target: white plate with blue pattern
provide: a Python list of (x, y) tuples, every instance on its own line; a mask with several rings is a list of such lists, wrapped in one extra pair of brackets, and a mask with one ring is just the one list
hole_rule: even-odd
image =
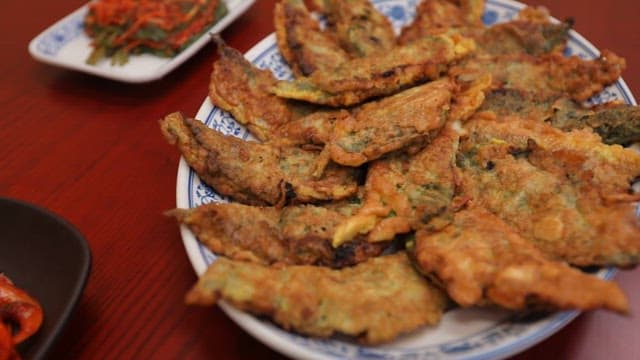
[[(369, 347), (346, 341), (334, 339), (325, 340), (309, 338), (285, 331), (272, 323), (237, 310), (225, 303), (220, 303), (221, 307), (236, 323), (253, 336), (274, 349), (293, 358), (310, 359), (498, 359), (507, 357), (522, 351), (538, 343), (559, 330), (575, 318), (580, 313), (576, 311), (566, 311), (535, 319), (521, 319), (515, 314), (497, 309), (457, 309), (447, 312), (439, 325), (422, 329), (401, 337), (392, 343), (382, 346)], [(177, 179), (177, 207), (182, 208), (192, 208), (209, 202), (224, 202), (228, 200), (203, 183), (181, 158)], [(260, 68), (269, 69), (280, 79), (289, 79), (293, 76), (277, 50), (276, 37), (272, 34), (253, 47), (245, 56)], [(252, 136), (227, 113), (215, 107), (206, 99), (196, 116), (208, 126), (225, 134), (249, 140)], [(397, 30), (413, 18), (418, 0), (372, 0), (376, 7), (390, 18)], [(201, 245), (187, 228), (182, 226), (181, 231), (186, 251), (196, 272), (201, 275), (215, 259), (214, 255)], [(483, 20), (488, 25), (512, 19), (524, 5), (510, 0), (487, 0)], [(618, 99), (630, 104), (637, 104), (624, 81), (620, 80), (589, 101), (598, 103)], [(577, 33), (572, 30), (566, 55), (576, 55), (585, 58), (596, 58), (599, 53), (597, 49)], [(597, 272), (600, 277), (609, 279), (616, 273), (612, 268)]]
[(84, 19), (88, 11), (88, 5), (83, 6), (48, 28), (31, 41), (28, 48), (31, 55), (36, 59), (45, 63), (87, 73), (114, 80), (131, 83), (142, 83), (160, 79), (186, 61), (210, 41), (209, 33), (219, 33), (247, 10), (256, 0), (224, 0), (229, 11), (214, 26), (176, 56), (169, 58), (165, 58), (147, 54), (131, 56), (125, 65), (111, 65), (111, 61), (102, 61), (95, 65), (90, 65), (85, 62), (92, 50), (90, 45), (91, 40), (84, 31)]

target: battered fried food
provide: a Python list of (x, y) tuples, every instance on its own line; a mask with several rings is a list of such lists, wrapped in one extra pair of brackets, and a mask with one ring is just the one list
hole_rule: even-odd
[(387, 17), (376, 10), (372, 3), (368, 0), (324, 0), (324, 10), (328, 20), (328, 30), (335, 32), (341, 46), (345, 50), (354, 57), (359, 57), (368, 56), (386, 51), (390, 51), (396, 44), (396, 36), (390, 21)]
[(526, 90), (518, 89), (499, 88), (487, 93), (484, 101), (478, 112), (489, 111), (500, 117), (514, 116), (519, 118), (523, 118), (540, 121), (546, 121), (552, 118), (557, 110), (565, 112), (557, 107), (565, 108), (565, 104), (561, 103), (555, 104), (560, 99), (565, 99), (570, 102), (574, 101), (559, 95), (553, 95), (544, 97), (532, 92)]
[(631, 193), (630, 185), (640, 174), (640, 154), (617, 145), (604, 145), (598, 136), (587, 130), (576, 130), (566, 133), (538, 121), (512, 118), (497, 120), (484, 113), (466, 123), (467, 136), (461, 140), (457, 164), (462, 174), (464, 192), (514, 228), (521, 236), (530, 241), (546, 255), (553, 259), (565, 261), (578, 266), (632, 266), (640, 262), (640, 222), (635, 212), (640, 195)]
[(442, 34), (422, 38), (408, 45), (395, 47), (393, 51), (373, 56), (358, 58), (342, 63), (331, 69), (315, 71), (311, 76), (298, 78), (292, 81), (280, 81), (271, 89), (276, 95), (286, 98), (302, 100), (313, 103), (338, 107), (355, 105), (373, 97), (390, 95), (408, 87), (430, 79), (438, 78), (447, 68), (449, 64), (466, 56), (475, 49), (475, 43), (470, 39), (457, 35)]
[(554, 114), (548, 121), (552, 126), (566, 131), (574, 129), (578, 129), (589, 128), (594, 130), (602, 139), (605, 144), (617, 144), (626, 145), (640, 141), (640, 108), (637, 106), (619, 103), (604, 104), (590, 108), (586, 108), (581, 105), (566, 99), (560, 99), (554, 103)]
[[(280, 142), (291, 144), (325, 144), (324, 157), (342, 165), (358, 166), (394, 151), (414, 147), (421, 147), (440, 130), (446, 119), (455, 120), (463, 120), (471, 116), (484, 100), (484, 90), (492, 83), (489, 75), (467, 84), (455, 84), (446, 78), (411, 88), (380, 100), (368, 102), (349, 110), (321, 111), (283, 125), (278, 131)], [(322, 166), (317, 166), (318, 173), (322, 173)]]
[(477, 43), (479, 52), (493, 56), (510, 54), (523, 53), (535, 56), (552, 53), (562, 54), (566, 46), (572, 24), (571, 20), (561, 23), (551, 23), (547, 11), (543, 8), (525, 8), (515, 20), (495, 25), (487, 28), (483, 31), (478, 31), (472, 36)]
[(176, 144), (187, 162), (204, 182), (213, 187), (217, 192), (231, 197), (240, 202), (253, 205), (274, 205), (281, 206), (287, 203), (302, 203), (322, 200), (343, 199), (355, 194), (357, 190), (356, 176), (358, 170), (330, 165), (320, 179), (312, 177), (313, 165), (317, 160), (318, 152), (308, 151), (294, 147), (281, 147), (271, 144), (263, 144), (245, 141), (231, 136), (226, 136), (208, 127), (198, 120), (185, 118), (179, 113), (173, 113), (161, 120), (161, 130), (171, 144)]
[(431, 1), (422, 2), (419, 6), (425, 8), (430, 7), (429, 12), (419, 12), (415, 22), (404, 29), (399, 41), (402, 45), (425, 36), (441, 33), (457, 33), (474, 39), (477, 45), (477, 53), (483, 56), (492, 56), (523, 53), (535, 56), (550, 53), (562, 53), (566, 45), (569, 32), (572, 26), (572, 20), (561, 23), (552, 23), (547, 10), (543, 7), (538, 8), (528, 7), (522, 10), (514, 20), (487, 27), (482, 26), (479, 14), (473, 21), (461, 19), (461, 8), (446, 0)]
[(487, 94), (486, 98), (479, 111), (490, 111), (500, 116), (508, 116), (513, 115), (523, 118), (545, 121), (554, 127), (566, 131), (589, 128), (600, 136), (605, 144), (616, 144), (627, 145), (634, 142), (640, 141), (640, 108), (636, 106), (615, 102), (589, 107), (562, 96), (552, 96), (545, 98), (540, 97), (533, 93), (526, 91), (511, 89), (498, 89)]
[(380, 243), (372, 244), (363, 239), (357, 240), (336, 248), (331, 247), (331, 240), (336, 226), (359, 207), (359, 199), (352, 201), (344, 201), (324, 207), (311, 205), (287, 206), (282, 208), (268, 207), (257, 207), (234, 203), (207, 204), (191, 209), (175, 209), (168, 213), (190, 229), (199, 240), (215, 253), (234, 260), (249, 261), (267, 265), (276, 263), (290, 265), (313, 265), (337, 268), (354, 265), (381, 254), (389, 244)]
[(616, 284), (581, 272), (562, 263), (548, 260), (545, 256), (504, 222), (486, 210), (473, 206), (456, 213), (452, 224), (437, 232), (420, 231), (416, 234), (415, 255), (421, 271), (430, 275), (447, 290), (448, 295), (462, 307), (494, 303), (511, 310), (524, 310), (531, 307), (589, 310), (603, 308), (623, 313), (628, 312), (629, 306), (625, 296)]
[(608, 51), (604, 50), (600, 58), (592, 60), (583, 60), (576, 56), (568, 57), (553, 53), (536, 57), (525, 54), (506, 55), (493, 57), (479, 56), (463, 61), (450, 69), (449, 74), (455, 78), (467, 79), (474, 78), (479, 73), (484, 74), (488, 71), (492, 75), (494, 89), (502, 88), (524, 90), (534, 92), (537, 96), (545, 98), (556, 95), (566, 95), (574, 100), (579, 102), (584, 101), (601, 91), (608, 85), (616, 81), (625, 67), (625, 60)]
[(446, 29), (456, 29), (474, 27), (482, 27), (482, 22), (481, 17), (484, 10), (484, 0), (423, 0), (416, 9), (416, 16), (412, 23), (403, 28), (398, 40), (399, 44), (406, 44), (416, 40), (433, 34), (439, 30)]
[(404, 253), (398, 254), (373, 258), (354, 267), (335, 270), (323, 267), (303, 266), (292, 266), (276, 268), (221, 258), (214, 262), (187, 295), (186, 300), (188, 304), (211, 305), (222, 299), (243, 310), (256, 314), (268, 316), (285, 329), (316, 337), (328, 337), (334, 334), (354, 335), (361, 342), (367, 344), (378, 344), (390, 341), (399, 335), (416, 329), (422, 326), (436, 324), (440, 319), (447, 304), (446, 296), (439, 290), (431, 285), (416, 271)]
[(423, 228), (439, 228), (449, 223), (455, 206), (451, 204), (456, 188), (455, 159), (457, 151), (459, 135), (451, 126), (446, 126), (433, 142), (414, 156), (398, 155), (378, 160), (370, 164), (364, 191), (364, 203), (354, 216), (349, 217), (339, 225), (333, 238), (333, 245), (337, 246), (365, 234), (371, 242), (393, 239), (396, 235)]
[(342, 119), (352, 118), (352, 114), (348, 111), (343, 109), (337, 109), (334, 111), (318, 111), (293, 121), (287, 123), (278, 129), (277, 134), (278, 142), (283, 144), (302, 145), (309, 147), (315, 145), (320, 148), (325, 144), (329, 143), (336, 123)]
[[(640, 177), (640, 153), (601, 142), (640, 141), (637, 107), (610, 103), (589, 108), (581, 103), (617, 80), (625, 66), (625, 60), (606, 50), (595, 61), (563, 56), (572, 22), (553, 23), (544, 8), (525, 8), (514, 21), (487, 27), (482, 26), (483, 0), (422, 0), (414, 23), (403, 30), (398, 46), (390, 35), (388, 21), (366, 0), (311, 0), (315, 7), (327, 17), (326, 28), (322, 28), (300, 0), (282, 0), (277, 4), (275, 22), (278, 46), (297, 79), (283, 82), (249, 64), (239, 53), (223, 48), (210, 95), (266, 143), (248, 143), (213, 132), (201, 123), (172, 114), (161, 123), (168, 140), (179, 145), (185, 157), (204, 182), (245, 204), (214, 204), (170, 212), (215, 253), (232, 259), (218, 258), (185, 297), (188, 304), (211, 305), (221, 299), (242, 310), (269, 317), (285, 329), (316, 337), (351, 335), (366, 344), (381, 344), (423, 325), (437, 323), (447, 305), (447, 294), (462, 307), (496, 305), (514, 310), (545, 309), (607, 309), (627, 314), (630, 305), (617, 285), (581, 272), (569, 265), (631, 267), (640, 263), (640, 221), (636, 215), (640, 194), (632, 193), (631, 184)], [(358, 173), (367, 171), (365, 185), (358, 190)], [(413, 268), (407, 256), (412, 256), (419, 269)]]
[(407, 32), (402, 34), (400, 43), (405, 44), (425, 35), (443, 33), (458, 33), (464, 36), (472, 38), (477, 43), (477, 53), (486, 56), (492, 56), (514, 54), (527, 54), (535, 56), (552, 53), (562, 54), (566, 46), (569, 33), (573, 24), (572, 19), (562, 23), (551, 23), (548, 11), (544, 8), (535, 8), (529, 7), (522, 10), (514, 20), (487, 27), (482, 26), (478, 23), (447, 27), (434, 26), (421, 28), (419, 32), (415, 33), (415, 29), (406, 28)]
[(350, 57), (340, 46), (337, 39), (329, 33), (322, 31), (317, 21), (311, 17), (302, 0), (281, 0), (276, 5), (274, 12), (274, 22), (278, 47), (284, 59), (289, 64), (295, 76), (307, 76), (319, 70), (331, 70), (338, 64), (346, 62)]
[(352, 116), (339, 118), (336, 122), (329, 143), (325, 146), (332, 160), (337, 163), (350, 166), (358, 166), (372, 160), (376, 159), (385, 154), (403, 148), (424, 137), (437, 132), (444, 125), (449, 110), (455, 87), (454, 83), (447, 79), (443, 79), (415, 87), (379, 101), (365, 104)]
[(236, 50), (228, 46), (218, 37), (214, 35), (214, 40), (217, 44), (219, 59), (214, 63), (209, 86), (209, 96), (213, 104), (222, 109), (231, 113), (238, 122), (243, 125), (258, 139), (262, 141), (273, 139), (276, 129), (291, 121), (300, 117), (313, 110), (278, 97), (269, 92), (269, 88), (275, 84), (276, 80), (271, 71), (259, 69), (245, 59), (243, 55)]

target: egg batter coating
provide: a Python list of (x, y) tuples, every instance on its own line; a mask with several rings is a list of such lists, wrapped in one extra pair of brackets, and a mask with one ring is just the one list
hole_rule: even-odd
[[(463, 21), (456, 17), (444, 12), (440, 15), (441, 19), (420, 25), (420, 16), (415, 20), (419, 21), (404, 29), (399, 42), (404, 44), (424, 36), (442, 33), (457, 33), (474, 39), (477, 45), (476, 53), (485, 56), (493, 56), (522, 53), (536, 56), (551, 53), (562, 53), (566, 45), (572, 24), (571, 20), (560, 23), (551, 22), (548, 11), (543, 8), (527, 7), (520, 12), (514, 20), (486, 27), (477, 21), (473, 22)], [(446, 0), (422, 2), (420, 6), (433, 6), (438, 3), (444, 4), (441, 9), (449, 8), (459, 12), (459, 7)], [(438, 14), (437, 12), (430, 15)]]
[(204, 182), (213, 187), (218, 193), (229, 196), (240, 202), (253, 205), (272, 205), (281, 206), (288, 203), (304, 203), (324, 200), (343, 199), (349, 197), (357, 192), (356, 169), (330, 165), (320, 178), (315, 178), (312, 173), (314, 165), (318, 157), (318, 152), (305, 150), (295, 147), (284, 147), (247, 141), (220, 133), (208, 127), (198, 120), (183, 117), (180, 113), (172, 113), (160, 122), (162, 132), (171, 144), (176, 144), (187, 162)]
[(523, 53), (535, 56), (552, 53), (562, 54), (566, 46), (570, 31), (573, 24), (571, 20), (559, 23), (551, 23), (548, 13), (544, 8), (537, 8), (528, 7), (521, 11), (516, 19), (486, 28), (482, 31), (477, 31), (471, 36), (477, 42), (479, 52), (493, 56), (510, 54)]
[(448, 79), (443, 79), (412, 88), (381, 100), (365, 104), (356, 110), (352, 116), (342, 117), (336, 121), (329, 141), (326, 148), (334, 162), (344, 165), (357, 166), (378, 158), (385, 154), (405, 147), (430, 134), (435, 134), (444, 124), (447, 118), (455, 88), (455, 84)]
[(406, 44), (421, 38), (431, 35), (436, 31), (443, 29), (454, 29), (476, 27), (482, 27), (482, 22), (481, 17), (484, 10), (484, 0), (422, 0), (416, 8), (416, 16), (412, 22), (403, 28), (398, 40), (399, 43)]
[(258, 68), (251, 63), (238, 51), (228, 46), (218, 37), (213, 37), (217, 44), (219, 59), (214, 63), (209, 85), (209, 97), (212, 103), (221, 109), (229, 112), (241, 124), (247, 127), (253, 136), (262, 141), (267, 141), (278, 137), (273, 135), (278, 128), (291, 121), (316, 110), (311, 106), (285, 100), (272, 94), (268, 90), (277, 82), (271, 71)]
[(258, 207), (235, 203), (212, 203), (189, 209), (175, 209), (167, 213), (190, 229), (198, 239), (213, 252), (231, 259), (254, 262), (266, 265), (276, 264), (295, 265), (313, 265), (337, 268), (354, 265), (381, 254), (389, 244), (380, 243), (372, 244), (363, 239), (357, 240), (336, 248), (331, 247), (331, 240), (336, 226), (359, 207), (359, 199), (344, 201), (322, 207), (310, 205), (286, 206), (282, 208), (268, 207)]
[(396, 235), (424, 228), (439, 228), (450, 223), (455, 206), (451, 203), (456, 191), (455, 161), (458, 145), (459, 135), (452, 127), (446, 126), (438, 136), (427, 146), (415, 155), (398, 154), (374, 161), (369, 167), (364, 190), (364, 203), (355, 215), (349, 217), (337, 227), (333, 240), (333, 245), (338, 246), (366, 234), (368, 241), (374, 242), (393, 239)]
[(363, 57), (392, 50), (396, 43), (396, 37), (391, 23), (387, 17), (378, 11), (369, 0), (324, 0), (324, 13), (326, 14), (328, 22), (328, 30), (334, 32), (342, 48), (354, 57)]
[(421, 271), (431, 276), (444, 287), (451, 298), (463, 307), (493, 303), (512, 310), (525, 310), (529, 308), (589, 310), (603, 308), (622, 313), (628, 312), (629, 306), (626, 297), (617, 285), (580, 271), (560, 262), (550, 261), (534, 246), (515, 232), (511, 227), (487, 210), (473, 206), (456, 213), (452, 224), (436, 232), (422, 230), (416, 233), (414, 255)]
[(640, 174), (640, 153), (617, 145), (604, 145), (598, 136), (587, 130), (561, 131), (539, 121), (513, 118), (497, 119), (484, 113), (470, 120), (465, 126), (468, 135), (461, 139), (457, 163), (461, 171), (463, 192), (503, 220), (550, 258), (567, 262), (577, 266), (632, 266), (640, 262), (640, 221), (636, 215), (637, 202), (640, 196), (631, 192), (630, 185)]
[(344, 109), (338, 109), (331, 111), (318, 111), (298, 119), (289, 122), (278, 129), (277, 143), (306, 146), (307, 147), (317, 147), (321, 150), (324, 145), (330, 142), (336, 122), (353, 117), (351, 112)]
[(566, 131), (577, 129), (591, 129), (600, 136), (605, 144), (616, 144), (627, 145), (634, 142), (640, 141), (640, 107), (615, 101), (588, 107), (564, 96), (553, 96), (542, 98), (531, 92), (513, 89), (498, 89), (488, 93), (479, 111), (490, 111), (500, 116), (513, 116), (547, 122), (554, 127)]
[(269, 317), (285, 329), (317, 337), (329, 337), (335, 334), (351, 335), (364, 344), (379, 344), (391, 341), (401, 334), (426, 326), (438, 323), (447, 304), (447, 297), (416, 271), (404, 252), (370, 259), (353, 267), (335, 270), (324, 267), (300, 266), (268, 267), (253, 263), (241, 262), (220, 258), (213, 263), (186, 296), (187, 304), (212, 305), (221, 299), (242, 310)]
[[(553, 95), (545, 97), (539, 96), (535, 93), (530, 91), (519, 89), (511, 89), (499, 88), (491, 91), (486, 94), (485, 99), (478, 112), (488, 111), (493, 113), (500, 117), (506, 117), (511, 116), (541, 121), (541, 122), (550, 120), (557, 113), (565, 113), (569, 103), (575, 103), (574, 101), (560, 95)], [(560, 102), (564, 98), (567, 102)]]
[[(445, 78), (411, 88), (380, 100), (368, 102), (348, 110), (320, 111), (286, 124), (279, 129), (279, 140), (291, 144), (305, 144), (326, 145), (323, 150), (324, 166), (329, 159), (339, 164), (350, 166), (359, 166), (391, 152), (413, 148), (419, 149), (434, 137), (448, 119), (453, 121), (466, 119), (483, 103), (485, 89), (492, 83), (488, 76), (472, 83), (457, 84)], [(317, 166), (317, 173), (322, 173), (323, 165)]]
[(476, 48), (473, 40), (457, 35), (440, 34), (423, 38), (404, 46), (395, 47), (394, 51), (353, 59), (342, 63), (330, 69), (316, 71), (308, 77), (301, 77), (291, 81), (278, 81), (271, 91), (281, 97), (306, 101), (312, 103), (338, 107), (355, 105), (371, 98), (390, 95), (416, 84), (437, 78), (447, 70), (449, 64), (466, 56)]
[(625, 60), (608, 51), (604, 50), (600, 58), (592, 60), (583, 60), (576, 56), (568, 57), (553, 53), (535, 57), (527, 54), (513, 54), (498, 56), (477, 56), (464, 61), (450, 69), (450, 75), (456, 78), (467, 79), (474, 78), (479, 73), (483, 74), (490, 72), (493, 80), (493, 89), (514, 89), (530, 91), (542, 98), (560, 95), (564, 95), (578, 102), (584, 101), (603, 90), (605, 86), (609, 85), (616, 81), (625, 67)]
[(586, 128), (591, 129), (601, 137), (603, 142), (607, 144), (617, 144), (626, 145), (640, 141), (640, 107), (632, 105), (616, 102), (598, 105), (591, 108), (586, 108), (579, 104), (566, 99), (562, 99), (554, 102), (554, 115), (547, 121), (552, 126), (566, 131), (574, 129), (582, 129)]
[(295, 76), (308, 76), (319, 70), (332, 70), (336, 65), (346, 62), (350, 57), (348, 53), (341, 48), (336, 37), (328, 32), (322, 31), (317, 21), (311, 17), (302, 0), (280, 0), (276, 5), (274, 12), (274, 23), (278, 47), (283, 57), (291, 68)]

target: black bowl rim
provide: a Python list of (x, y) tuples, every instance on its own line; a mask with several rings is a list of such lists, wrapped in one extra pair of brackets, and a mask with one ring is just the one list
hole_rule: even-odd
[(75, 226), (65, 219), (52, 211), (40, 206), (26, 201), (8, 197), (0, 196), (0, 201), (28, 209), (42, 216), (50, 218), (70, 231), (71, 237), (78, 243), (81, 255), (81, 270), (78, 274), (78, 278), (74, 286), (73, 291), (69, 294), (67, 302), (64, 309), (61, 313), (59, 320), (52, 326), (50, 334), (44, 338), (36, 350), (31, 354), (35, 360), (45, 358), (66, 327), (82, 295), (87, 284), (92, 264), (92, 256), (90, 248), (85, 237)]

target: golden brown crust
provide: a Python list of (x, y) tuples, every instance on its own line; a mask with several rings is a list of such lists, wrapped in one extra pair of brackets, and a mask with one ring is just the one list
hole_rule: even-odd
[(274, 12), (274, 22), (278, 47), (284, 59), (289, 64), (295, 76), (307, 76), (320, 69), (329, 69), (351, 58), (339, 45), (337, 39), (328, 33), (322, 31), (318, 23), (311, 17), (302, 0), (281, 0), (276, 5)]
[(405, 44), (425, 36), (442, 33), (457, 33), (474, 39), (477, 44), (477, 54), (494, 56), (501, 55), (524, 53), (536, 56), (549, 53), (562, 53), (566, 45), (572, 22), (553, 23), (546, 9), (529, 7), (522, 10), (514, 20), (485, 27), (480, 20), (483, 9), (483, 1), (470, 1), (465, 5), (475, 8), (469, 13), (459, 4), (446, 0), (425, 0), (418, 6), (416, 21), (404, 28), (398, 43)]
[(493, 76), (493, 89), (514, 89), (534, 92), (538, 97), (545, 98), (556, 95), (565, 95), (577, 101), (584, 101), (601, 91), (606, 86), (616, 81), (625, 67), (625, 60), (605, 50), (600, 58), (593, 60), (583, 60), (577, 57), (565, 57), (560, 54), (553, 53), (537, 57), (522, 53), (492, 57), (488, 56), (479, 56), (469, 59), (450, 69), (449, 74), (455, 78), (462, 79), (468, 79), (488, 72)]
[(565, 48), (569, 32), (571, 25), (567, 23), (554, 24), (550, 23), (537, 23), (522, 21), (514, 21), (491, 27), (482, 33), (482, 35), (475, 39), (479, 45), (479, 49), (483, 52), (494, 56), (499, 55), (512, 54), (520, 52), (535, 56), (550, 53), (557, 53), (562, 54)]
[(354, 57), (359, 57), (368, 56), (386, 51), (391, 51), (396, 44), (396, 36), (390, 21), (387, 17), (376, 10), (372, 3), (368, 0), (327, 0), (324, 11), (328, 19), (329, 25), (328, 24), (329, 31), (335, 32), (336, 36), (340, 43), (341, 47)]
[(640, 262), (640, 240), (637, 236), (640, 226), (635, 210), (639, 196), (630, 193), (630, 185), (640, 174), (640, 156), (637, 152), (614, 145), (604, 145), (598, 136), (586, 130), (565, 133), (544, 123), (513, 118), (500, 120), (478, 116), (465, 125), (469, 134), (461, 143), (458, 163), (464, 177), (464, 188), (468, 196), (487, 208), (516, 229), (523, 237), (532, 242), (547, 255), (579, 266), (600, 265), (630, 266)]
[[(445, 78), (411, 88), (377, 101), (368, 102), (349, 110), (319, 111), (288, 123), (278, 129), (279, 143), (299, 145), (326, 145), (323, 151), (323, 159), (349, 166), (359, 166), (391, 152), (415, 146), (421, 147), (440, 130), (446, 119), (464, 121), (480, 107), (484, 99), (484, 90), (490, 86), (491, 80), (487, 75), (474, 82), (459, 85)], [(322, 165), (317, 165), (317, 173), (321, 174), (323, 169)]]
[(484, 10), (484, 0), (463, 0), (459, 1), (451, 0), (423, 0), (418, 6), (416, 10), (416, 16), (413, 22), (403, 28), (398, 40), (399, 44), (406, 44), (445, 29), (470, 28), (474, 27), (481, 28), (482, 24), (481, 17)]
[(451, 203), (456, 188), (455, 159), (458, 143), (458, 133), (448, 126), (422, 151), (410, 157), (397, 155), (375, 161), (370, 166), (364, 190), (364, 205), (353, 215), (340, 224), (334, 236), (333, 244), (338, 245), (360, 234), (366, 234), (369, 241), (391, 240), (395, 235), (423, 228), (440, 228), (449, 222), (453, 211)]
[(293, 147), (280, 147), (274, 144), (263, 144), (245, 141), (231, 136), (226, 136), (208, 127), (198, 120), (184, 118), (179, 112), (167, 116), (161, 122), (161, 129), (170, 143), (177, 145), (187, 162), (204, 182), (208, 184), (221, 194), (226, 195), (246, 204), (257, 205), (283, 205), (287, 203), (299, 203), (346, 198), (357, 193), (356, 170), (333, 166), (329, 166), (321, 178), (316, 179), (313, 175), (313, 165), (317, 160), (318, 152), (305, 150)]
[(321, 267), (305, 266), (267, 267), (255, 264), (239, 262), (221, 258), (214, 262), (187, 295), (186, 301), (191, 304), (210, 305), (222, 298), (236, 307), (256, 314), (269, 316), (284, 329), (318, 337), (328, 337), (334, 334), (354, 335), (360, 342), (367, 344), (378, 344), (390, 341), (401, 334), (438, 322), (447, 303), (446, 297), (416, 272), (405, 254), (401, 253), (371, 259), (354, 267), (336, 270)]
[(482, 305), (490, 302), (512, 310), (522, 310), (539, 307), (559, 309), (572, 309), (589, 310), (599, 308), (605, 308), (623, 313), (628, 312), (628, 302), (621, 290), (615, 284), (581, 272), (562, 263), (549, 260), (539, 251), (499, 218), (482, 208), (471, 205), (471, 207), (456, 213), (452, 224), (437, 232), (419, 231), (416, 236), (415, 255), (421, 271), (435, 276), (444, 285), (452, 299), (462, 306)]
[(342, 165), (357, 166), (378, 158), (385, 154), (405, 147), (419, 139), (437, 131), (444, 125), (450, 105), (455, 86), (451, 81), (445, 79), (436, 81), (404, 91), (376, 102), (365, 104), (352, 116), (340, 118), (335, 123), (331, 138), (327, 146), (333, 161)]
[(346, 201), (339, 209), (309, 205), (289, 206), (280, 209), (273, 207), (257, 207), (234, 203), (204, 205), (191, 209), (174, 209), (167, 214), (177, 218), (180, 223), (188, 226), (195, 236), (213, 252), (235, 260), (248, 261), (269, 265), (276, 263), (290, 265), (313, 265), (337, 268), (354, 265), (381, 254), (388, 244), (372, 244), (361, 239), (337, 248), (331, 247), (331, 241), (335, 227), (358, 207)]
[(271, 89), (275, 94), (282, 97), (301, 100), (313, 103), (337, 107), (354, 105), (374, 97), (390, 95), (407, 88), (430, 79), (436, 79), (445, 71), (451, 63), (464, 57), (472, 52), (476, 48), (473, 40), (457, 35), (440, 34), (423, 38), (404, 46), (398, 46), (392, 51), (377, 55), (353, 59), (343, 63), (329, 70), (318, 70), (308, 77), (297, 79), (293, 81), (280, 81)]
[(576, 129), (591, 129), (601, 137), (603, 144), (613, 144), (628, 145), (635, 142), (640, 141), (640, 107), (615, 101), (595, 106), (586, 106), (564, 96), (559, 95), (547, 97), (541, 97), (532, 92), (515, 89), (498, 89), (488, 93), (479, 111), (490, 111), (500, 117), (511, 116), (546, 122), (555, 128), (565, 131), (570, 131)]
[(323, 145), (329, 143), (334, 129), (335, 123), (341, 119), (347, 118), (351, 117), (351, 113), (343, 109), (332, 111), (318, 111), (285, 124), (278, 129), (278, 143), (296, 145)]
[(294, 115), (291, 110), (288, 102), (270, 93), (268, 89), (275, 84), (276, 80), (271, 71), (256, 68), (236, 50), (226, 45), (218, 38), (218, 47), (219, 59), (214, 63), (209, 86), (209, 97), (212, 103), (223, 110), (230, 112), (239, 123), (247, 127), (250, 132), (259, 140), (264, 141), (271, 139), (276, 129), (292, 120)]
[(603, 142), (607, 144), (615, 144), (628, 145), (640, 141), (640, 108), (634, 105), (624, 104), (614, 102), (590, 108), (586, 108), (576, 103), (565, 101), (557, 101), (554, 104), (554, 114), (548, 121), (551, 125), (566, 131), (574, 129), (579, 129), (588, 128), (593, 130), (601, 137)]

